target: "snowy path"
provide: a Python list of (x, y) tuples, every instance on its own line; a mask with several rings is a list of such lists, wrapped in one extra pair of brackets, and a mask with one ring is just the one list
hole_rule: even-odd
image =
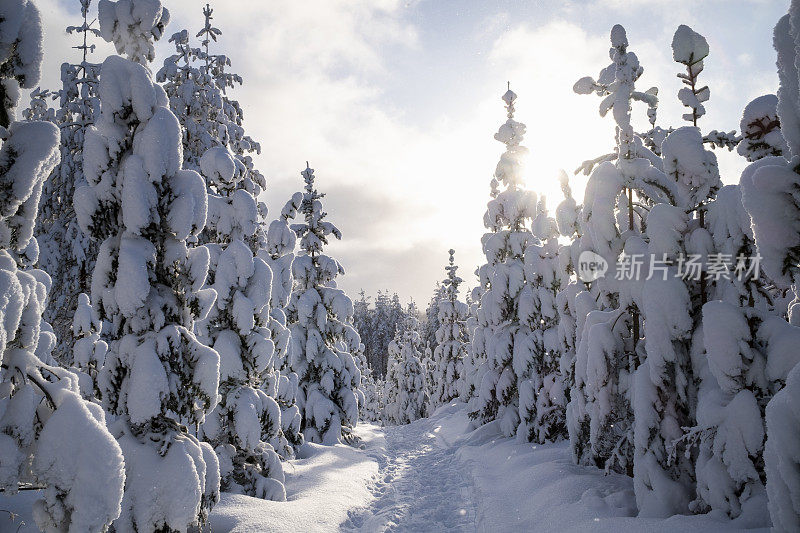
[(380, 467), (377, 479), (370, 487), (376, 499), (368, 508), (351, 511), (349, 519), (340, 527), (344, 531), (374, 532), (379, 531), (403, 532), (438, 531), (475, 531), (474, 487), (470, 476), (456, 457), (454, 448), (436, 423), (429, 419), (423, 419), (405, 426), (385, 428), (386, 453), (377, 452), (374, 456)]
[[(368, 533), (398, 532), (531, 533), (677, 533), (701, 531), (705, 533), (770, 533), (764, 518), (729, 520), (723, 515), (674, 516), (666, 519), (637, 518), (631, 478), (573, 464), (568, 443), (536, 445), (499, 437), (498, 423), (491, 423), (471, 432), (464, 405), (455, 403), (439, 408), (433, 416), (405, 426), (381, 428), (370, 424), (359, 424), (357, 430), (365, 447), (306, 445), (299, 456), (285, 465), (288, 502), (274, 502), (225, 493), (211, 514), (210, 523), (203, 533), (329, 533), (337, 531)], [(24, 522), (18, 533), (37, 533), (30, 508), (39, 494), (29, 491), (14, 496), (0, 493), (0, 507), (20, 515), (14, 519), (0, 512), (0, 532), (14, 531)]]

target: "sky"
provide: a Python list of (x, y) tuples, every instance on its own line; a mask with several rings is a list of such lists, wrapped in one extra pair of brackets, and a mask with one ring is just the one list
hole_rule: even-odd
[[(680, 126), (683, 110), (677, 99), (679, 65), (672, 60), (670, 44), (677, 25), (685, 23), (707, 38), (711, 51), (700, 79), (712, 92), (699, 125), (704, 132), (737, 130), (743, 107), (752, 99), (778, 88), (771, 29), (788, 8), (788, 0), (356, 0), (229, 0), (212, 2), (214, 24), (224, 32), (212, 52), (227, 54), (245, 84), (230, 93), (244, 108), (246, 132), (263, 146), (255, 161), (269, 183), (262, 199), (275, 217), (292, 193), (302, 188), (301, 172), (309, 160), (330, 219), (344, 235), (326, 249), (347, 271), (338, 284), (355, 299), (362, 287), (369, 296), (386, 289), (425, 308), (437, 281), (444, 278), (449, 248), (455, 248), (459, 273), (468, 288), (477, 284), (474, 271), (483, 260), (480, 242), (491, 177), (504, 147), (492, 137), (506, 117), (501, 98), (508, 84), (518, 95), (515, 118), (528, 126), (524, 143), (530, 150), (525, 172), (527, 187), (545, 196), (552, 211), (561, 199), (558, 170), (568, 171), (575, 196), (580, 200), (586, 178), (571, 173), (583, 161), (608, 152), (613, 147), (613, 121), (598, 115), (599, 97), (574, 95), (571, 85), (586, 74), (594, 77), (608, 64), (609, 32), (613, 24), (622, 24), (645, 72), (636, 88), (659, 88), (658, 126)], [(77, 59), (76, 38), (65, 33), (64, 26), (79, 24), (79, 0), (37, 0), (46, 28), (42, 87), (58, 89), (60, 63)], [(186, 28), (195, 33), (204, 25), (201, 0), (162, 0), (172, 14), (166, 36)], [(736, 183), (746, 162), (734, 153), (716, 150), (724, 183)], [(157, 46), (156, 72), (173, 49), (166, 37)], [(93, 59), (100, 63), (114, 48), (99, 41)], [(645, 108), (634, 105), (634, 124), (645, 129)]]

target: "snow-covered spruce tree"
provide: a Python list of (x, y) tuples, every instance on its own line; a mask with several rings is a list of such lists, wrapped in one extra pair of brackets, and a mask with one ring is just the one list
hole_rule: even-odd
[[(533, 232), (537, 240), (529, 244), (524, 254), (524, 270), (526, 283), (519, 305), (520, 318), (532, 332), (527, 345), (515, 347), (518, 353), (529, 352), (524, 366), (515, 367), (519, 379), (520, 425), (517, 436), (527, 440), (541, 443), (558, 440), (567, 436), (565, 411), (567, 402), (563, 377), (560, 370), (562, 356), (558, 333), (558, 311), (556, 307), (556, 297), (562, 286), (562, 270), (559, 257), (560, 250), (556, 221), (548, 216), (545, 199), (541, 196), (537, 209), (537, 215), (533, 222)], [(515, 364), (522, 363), (523, 357), (516, 357)]]
[(58, 339), (54, 354), (55, 359), (64, 364), (79, 364), (72, 360), (74, 339), (71, 328), (74, 315), (77, 311), (79, 294), (89, 291), (91, 274), (97, 252), (97, 244), (82, 233), (78, 225), (73, 205), (73, 196), (76, 185), (85, 182), (83, 175), (83, 145), (85, 133), (99, 112), (99, 102), (97, 96), (97, 79), (100, 66), (89, 61), (89, 54), (95, 49), (90, 39), (100, 33), (90, 25), (88, 14), (91, 0), (81, 0), (82, 25), (67, 27), (67, 33), (77, 33), (82, 41), (75, 47), (82, 52), (82, 60), (78, 64), (64, 63), (61, 67), (62, 88), (52, 96), (60, 103), (52, 119), (61, 129), (61, 161), (44, 185), (36, 231), (40, 249), (39, 266), (51, 275), (53, 282), (45, 318), (52, 325)]
[(522, 160), (529, 150), (520, 144), (526, 127), (513, 119), (516, 94), (509, 89), (502, 97), (507, 109), (507, 120), (495, 135), (495, 139), (505, 144), (506, 149), (497, 166), (491, 184), (493, 193), (484, 216), (484, 224), (487, 230), (482, 239), (482, 245), (487, 261), (480, 269), (480, 278), (483, 289), (473, 347), (486, 366), (477, 396), (471, 404), (469, 416), (479, 425), (499, 419), (500, 431), (507, 436), (514, 435), (519, 424), (517, 374), (514, 370), (527, 367), (527, 353), (521, 355), (526, 359), (524, 363), (517, 361), (518, 346), (529, 345), (530, 328), (519, 320), (519, 301), (525, 285), (524, 272), (524, 251), (535, 239), (528, 226), (536, 214), (536, 194), (522, 189)]
[[(425, 387), (428, 392), (428, 400), (427, 411), (429, 414), (434, 412), (439, 405), (434, 398), (437, 387), (437, 383), (435, 382), (436, 370), (436, 365), (433, 352), (428, 344), (422, 351), (421, 360), (422, 369), (425, 376)], [(421, 339), (423, 338), (422, 333), (424, 329), (423, 327), (420, 334)]]
[[(714, 200), (706, 205), (706, 218), (709, 235), (702, 235), (702, 228), (695, 229), (689, 237), (695, 242), (712, 241), (714, 253), (729, 258), (735, 267), (727, 276), (709, 281), (708, 294), (710, 301), (702, 307), (702, 328), (697, 328), (695, 336), (703, 337), (692, 350), (693, 370), (698, 387), (695, 411), (696, 426), (688, 430), (683, 440), (688, 444), (686, 453), (695, 454), (696, 499), (690, 504), (695, 513), (710, 510), (721, 511), (734, 518), (746, 511), (751, 520), (767, 524), (763, 466), (764, 408), (774, 392), (774, 384), (766, 370), (771, 362), (766, 356), (773, 351), (770, 339), (778, 323), (786, 324), (779, 316), (785, 315), (783, 304), (763, 272), (758, 272), (750, 218), (742, 205), (742, 186), (726, 185), (719, 190)], [(756, 165), (751, 165), (743, 174), (741, 183), (748, 182)]]
[(800, 365), (796, 365), (787, 377), (785, 387), (775, 395), (766, 408), (766, 423), (767, 439), (765, 448), (768, 506), (774, 531), (796, 531), (800, 526), (800, 507), (797, 502), (798, 488), (798, 455), (797, 432), (800, 427), (800, 406), (797, 401), (800, 396)]
[(355, 353), (356, 362), (361, 372), (361, 384), (359, 390), (359, 413), (360, 419), (372, 422), (379, 422), (382, 418), (383, 401), (382, 394), (382, 382), (374, 377), (372, 370), (367, 361), (363, 342), (358, 352)]
[(295, 283), (287, 310), (292, 342), (290, 367), (299, 377), (298, 405), (302, 414), (302, 426), (305, 439), (311, 442), (327, 444), (354, 440), (353, 430), (358, 420), (358, 389), (361, 378), (360, 371), (352, 354), (359, 349), (360, 340), (352, 324), (353, 304), (344, 292), (336, 287), (336, 277), (345, 271), (334, 258), (323, 254), (323, 245), (327, 244), (329, 234), (341, 239), (341, 233), (332, 223), (325, 221), (326, 215), (321, 200), (324, 196), (314, 188), (314, 170), (308, 167), (302, 173), (306, 185), (299, 211), (305, 221), (290, 226), (300, 239), (300, 252), (291, 265)]
[(372, 360), (375, 367), (380, 375), (385, 377), (388, 366), (388, 355), (387, 348), (393, 337), (397, 325), (390, 323), (390, 303), (388, 291), (379, 290), (375, 300), (374, 310), (371, 315), (371, 327), (370, 329), (372, 336), (368, 339), (370, 346), (368, 350), (371, 354)]
[[(230, 62), (226, 57), (209, 55), (209, 43), (222, 33), (211, 25), (212, 11), (208, 5), (204, 8), (205, 26), (197, 35), (203, 38), (202, 48), (190, 48), (186, 30), (172, 36), (179, 53), (166, 60), (158, 78), (165, 80), (171, 108), (176, 112), (183, 127), (184, 163), (188, 168), (198, 168), (206, 179), (209, 196), (208, 222), (199, 239), (211, 253), (208, 282), (217, 292), (217, 305), (199, 326), (202, 341), (217, 348), (221, 358), (221, 401), (204, 426), (204, 437), (214, 445), (220, 457), (224, 490), (270, 499), (285, 500), (282, 468), (277, 454), (288, 458), (294, 454), (294, 445), (299, 445), (299, 413), (294, 404), (297, 389), (289, 376), (283, 376), (277, 371), (285, 367), (288, 333), (283, 312), (271, 313), (272, 271), (267, 262), (256, 255), (266, 243), (262, 223), (265, 207), (256, 200), (264, 185), (264, 179), (240, 153), (251, 146), (241, 127), (241, 111), (237, 104), (228, 101), (224, 91), (242, 81), (240, 77), (224, 72)], [(284, 237), (278, 227), (271, 251), (276, 252), (276, 263), (284, 277), (287, 270)], [(288, 439), (283, 433), (281, 411), (286, 411)], [(285, 305), (285, 293), (281, 290), (280, 304)], [(290, 252), (294, 245), (294, 236), (290, 235)], [(283, 228), (291, 233), (284, 219)]]
[(389, 423), (397, 425), (409, 423), (427, 415), (427, 407), (430, 402), (425, 384), (425, 374), (420, 360), (421, 338), (419, 331), (419, 322), (416, 317), (416, 309), (409, 309), (406, 319), (398, 326), (396, 334), (389, 346), (389, 361), (386, 379), (385, 414), (385, 420)]
[[(683, 429), (695, 423), (696, 396), (693, 358), (702, 353), (701, 307), (708, 297), (709, 290), (701, 267), (699, 277), (687, 269), (687, 258), (698, 256), (705, 260), (714, 249), (704, 221), (706, 208), (721, 184), (715, 155), (704, 148), (704, 139), (695, 124), (704, 113), (702, 102), (707, 101), (710, 92), (707, 87), (697, 88), (698, 77), (709, 50), (704, 38), (686, 26), (680, 26), (676, 32), (672, 44), (674, 59), (686, 67), (688, 73), (680, 76), (687, 86), (679, 91), (679, 100), (692, 111), (682, 117), (693, 125), (673, 130), (660, 145), (665, 180), (661, 182), (668, 196), (652, 203), (644, 223), (646, 247), (639, 246), (645, 253), (649, 273), (643, 283), (627, 282), (635, 301), (644, 314), (644, 359), (633, 375), (634, 453), (634, 488), (640, 514), (646, 516), (665, 516), (686, 512), (695, 488), (693, 456), (689, 453), (678, 453), (678, 444), (683, 435)], [(637, 248), (636, 241), (629, 238), (625, 248)]]
[[(369, 301), (370, 297), (368, 297), (362, 288), (359, 300), (354, 303), (354, 311), (353, 324), (359, 334), (364, 347), (363, 352), (366, 359), (367, 366), (371, 371), (373, 375), (372, 379), (379, 379), (378, 372), (385, 364), (385, 358), (380, 356), (378, 345), (378, 339), (379, 329), (376, 318), (377, 308), (370, 308)], [(379, 299), (384, 294), (379, 290)]]
[[(797, 63), (800, 52), (800, 2), (792, 0), (788, 14), (781, 18), (775, 28), (774, 43), (778, 56), (779, 89), (777, 111), (786, 145), (785, 157), (765, 157), (750, 165), (743, 174), (741, 180), (743, 204), (751, 218), (753, 233), (764, 272), (781, 288), (796, 287), (800, 277), (800, 191), (800, 85)], [(796, 436), (800, 430), (797, 402), (798, 382), (797, 349), (766, 353), (766, 373), (774, 390), (784, 387), (768, 404), (766, 410), (766, 439), (764, 455), (768, 501), (773, 528), (779, 531), (791, 531), (800, 527), (800, 455)], [(774, 347), (796, 345), (800, 315), (796, 296), (789, 309), (789, 324), (767, 329), (774, 320), (765, 323), (762, 327)]]
[[(292, 291), (293, 279), (291, 271), (297, 237), (288, 222), (294, 218), (302, 201), (302, 193), (295, 193), (282, 210), (279, 218), (272, 221), (268, 228), (265, 247), (258, 250), (258, 256), (268, 264), (272, 273), (272, 289), (270, 297), (270, 318), (268, 327), (272, 334), (272, 339), (275, 347), (274, 366), (279, 373), (276, 399), (281, 409), (281, 431), (292, 448), (290, 456), (303, 444), (304, 440), (301, 430), (301, 414), (297, 404), (299, 377), (290, 369), (290, 360), (291, 336), (287, 321), (286, 311)], [(278, 448), (278, 452), (284, 459), (288, 459), (287, 450)]]
[[(633, 465), (633, 409), (631, 401), (631, 377), (640, 362), (641, 310), (634, 298), (636, 280), (619, 283), (611, 273), (590, 283), (591, 302), (583, 302), (576, 318), (583, 327), (579, 329), (574, 372), (574, 383), (567, 412), (569, 433), (573, 452), (580, 463), (597, 465), (607, 469), (631, 474)], [(602, 116), (611, 111), (616, 124), (615, 164), (607, 160), (594, 168), (587, 183), (580, 221), (581, 235), (579, 249), (600, 254), (610, 266), (618, 264), (623, 251), (627, 256), (646, 253), (645, 244), (641, 239), (642, 221), (647, 215), (647, 205), (672, 198), (674, 189), (661, 170), (662, 162), (634, 132), (631, 122), (631, 101), (651, 102), (654, 95), (635, 91), (635, 83), (643, 73), (636, 54), (629, 52), (625, 29), (616, 24), (611, 31), (610, 65), (602, 70), (598, 80), (586, 77), (575, 83), (574, 91), (580, 94), (595, 93), (603, 98), (599, 108)]]
[(0, 120), (4, 129), (0, 151), (0, 260), (0, 317), (0, 490), (13, 494), (23, 487), (42, 486), (41, 498), (33, 504), (33, 517), (41, 531), (104, 531), (119, 514), (125, 473), (120, 447), (106, 429), (105, 416), (100, 407), (81, 398), (78, 375), (48, 362), (56, 341), (51, 329), (42, 318), (51, 281), (47, 273), (30, 267), (37, 261), (38, 249), (33, 234), (43, 183), (58, 162), (58, 129), (49, 122), (13, 122), (20, 88), (29, 88), (37, 84), (42, 57), (42, 26), (38, 10), (30, 0), (12, 0), (3, 4), (0, 31)]
[(459, 396), (460, 381), (462, 377), (462, 367), (468, 339), (465, 323), (468, 315), (467, 305), (459, 300), (459, 286), (463, 281), (457, 274), (457, 266), (454, 261), (455, 250), (451, 249), (449, 253), (449, 263), (445, 268), (448, 276), (442, 282), (442, 293), (439, 302), (438, 320), (440, 325), (436, 333), (437, 345), (433, 354), (433, 368), (431, 374), (431, 381), (435, 388), (429, 391), (433, 408), (448, 403)]
[(691, 111), (683, 115), (683, 119), (697, 126), (697, 120), (705, 114), (703, 103), (709, 99), (710, 91), (707, 86), (698, 87), (698, 77), (704, 67), (703, 59), (709, 55), (709, 47), (705, 38), (685, 25), (680, 25), (674, 34), (672, 43), (673, 57), (676, 62), (683, 64), (686, 68), (686, 73), (679, 73), (678, 76), (686, 86), (679, 90), (678, 97), (682, 104)]
[(782, 134), (777, 110), (778, 102), (777, 95), (769, 94), (754, 98), (745, 108), (740, 123), (740, 129), (742, 133), (742, 138), (737, 148), (737, 152), (751, 162), (769, 156), (782, 156), (788, 149)]
[[(188, 32), (184, 30), (173, 35), (169, 40), (175, 45), (176, 53), (166, 59), (156, 78), (164, 87), (169, 99), (169, 104), (182, 126), (184, 167), (200, 171), (200, 160), (208, 149), (219, 146), (227, 148), (233, 154), (237, 174), (242, 175), (239, 187), (253, 195), (257, 200), (266, 187), (266, 178), (255, 168), (252, 155), (260, 152), (260, 145), (246, 134), (243, 126), (244, 114), (239, 103), (228, 95), (228, 90), (242, 84), (243, 80), (238, 74), (227, 72), (232, 63), (227, 56), (211, 53), (211, 41), (216, 42), (223, 32), (212, 25), (213, 11), (208, 4), (203, 8), (204, 26), (195, 36), (201, 39), (199, 48), (191, 46)], [(248, 237), (252, 248), (263, 247), (265, 238), (262, 220), (266, 213), (265, 203), (258, 202), (259, 219), (256, 233)]]
[(258, 214), (255, 197), (238, 186), (242, 175), (237, 173), (233, 155), (224, 147), (213, 147), (200, 160), (201, 170), (209, 186), (206, 232), (213, 240), (205, 245), (211, 258), (207, 285), (217, 293), (216, 304), (204, 319), (197, 323), (199, 341), (212, 346), (220, 354), (220, 401), (202, 424), (202, 437), (213, 446), (219, 457), (222, 490), (278, 501), (285, 500), (284, 475), (276, 449), (291, 449), (281, 433), (281, 411), (276, 399), (279, 380), (274, 371), (275, 346), (269, 326), (271, 321), (269, 304), (272, 282), (272, 272), (264, 260), (256, 256), (246, 243), (256, 231)]
[[(364, 412), (366, 399), (365, 387), (369, 387), (373, 389), (375, 385), (372, 376), (371, 368), (369, 366), (364, 351), (364, 347), (363, 343), (359, 343), (358, 349), (352, 351), (352, 355), (354, 359), (360, 378), (359, 384), (355, 391), (359, 408), (359, 418), (361, 418)], [(373, 390), (370, 394), (374, 394)], [(352, 323), (352, 317), (350, 321)]]
[[(706, 482), (717, 491), (719, 478), (706, 460), (712, 455), (711, 447), (721, 450), (737, 439), (713, 411), (714, 397), (705, 395), (712, 387), (706, 370), (705, 340), (719, 323), (711, 320), (705, 330), (703, 305), (714, 292), (719, 276), (708, 276), (705, 269), (712, 271), (711, 263), (723, 253), (730, 255), (732, 244), (725, 241), (727, 223), (719, 223), (721, 208), (733, 223), (743, 210), (735, 205), (738, 199), (726, 193), (716, 207), (714, 233), (707, 230), (706, 215), (721, 184), (715, 155), (706, 149), (696, 121), (705, 113), (701, 103), (708, 100), (709, 88), (696, 89), (697, 77), (710, 50), (704, 38), (686, 26), (680, 26), (673, 40), (673, 57), (688, 68), (683, 78), (687, 86), (679, 91), (679, 99), (693, 111), (683, 116), (692, 126), (679, 128), (668, 135), (661, 145), (664, 172), (678, 187), (671, 205), (659, 204), (651, 208), (647, 221), (647, 237), (652, 261), (669, 265), (666, 281), (655, 277), (645, 282), (642, 289), (642, 306), (645, 312), (645, 345), (647, 357), (636, 376), (636, 448), (634, 484), (641, 513), (645, 515), (666, 515), (685, 512), (694, 492), (702, 493)], [(699, 458), (692, 449), (681, 450), (682, 441), (692, 440), (692, 431), (687, 435), (679, 435), (677, 429), (693, 426), (697, 420), (704, 424), (705, 437), (700, 443)], [(693, 256), (702, 258), (702, 265), (696, 274), (691, 273), (686, 260)], [(731, 228), (738, 240), (742, 230)], [(722, 428), (713, 428), (715, 418)], [(729, 451), (725, 460), (730, 460), (734, 453)]]
[[(82, 231), (101, 243), (92, 279), (92, 305), (111, 328), (104, 335), (110, 345), (104, 365), (97, 378), (103, 406), (116, 418), (112, 428), (125, 456), (126, 480), (121, 516), (115, 523), (116, 531), (181, 530), (204, 521), (219, 496), (219, 464), (213, 448), (188, 432), (186, 425), (197, 427), (218, 401), (219, 353), (199, 342), (194, 333), (194, 320), (204, 318), (215, 301), (215, 290), (203, 288), (210, 259), (206, 247), (189, 247), (186, 240), (201, 233), (206, 221), (207, 197), (204, 180), (195, 172), (181, 169), (180, 124), (167, 107), (166, 96), (143, 65), (112, 55), (102, 64), (98, 91), (102, 112), (87, 132), (84, 147), (84, 173), (87, 183), (75, 189), (75, 209)], [(100, 1), (100, 25), (104, 39), (113, 40), (119, 51), (139, 60), (152, 56), (152, 38), (158, 36), (168, 15), (158, 2)]]

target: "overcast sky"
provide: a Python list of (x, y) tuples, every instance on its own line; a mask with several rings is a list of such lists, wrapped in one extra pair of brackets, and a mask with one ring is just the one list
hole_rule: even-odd
[[(700, 127), (705, 131), (737, 129), (742, 108), (754, 97), (777, 90), (771, 28), (788, 7), (788, 0), (600, 0), (596, 1), (542, 0), (228, 0), (212, 2), (215, 25), (224, 32), (213, 52), (229, 54), (235, 71), (244, 77), (244, 85), (233, 93), (245, 111), (245, 130), (263, 145), (257, 164), (269, 181), (264, 200), (275, 216), (288, 197), (302, 186), (300, 172), (309, 159), (331, 220), (341, 228), (344, 239), (328, 248), (348, 272), (339, 284), (355, 297), (361, 287), (370, 295), (383, 288), (398, 292), (405, 303), (411, 296), (424, 308), (438, 279), (443, 278), (448, 248), (455, 248), (461, 275), (470, 287), (476, 284), (473, 272), (481, 261), (480, 236), (491, 176), (503, 146), (492, 138), (505, 116), (500, 98), (508, 81), (519, 96), (516, 118), (527, 124), (526, 145), (531, 149), (526, 174), (528, 187), (547, 195), (551, 209), (561, 200), (556, 176), (561, 167), (571, 173), (582, 161), (607, 152), (613, 144), (613, 122), (598, 116), (599, 97), (573, 95), (571, 87), (579, 77), (596, 74), (608, 64), (609, 30), (615, 22), (626, 26), (630, 46), (646, 69), (638, 88), (659, 87), (661, 126), (680, 125), (678, 65), (672, 62), (670, 44), (675, 29), (683, 22), (707, 37), (711, 51), (701, 78), (712, 90)], [(47, 28), (43, 86), (59, 88), (59, 64), (76, 58), (63, 26), (79, 23), (79, 0), (38, 0)], [(167, 36), (187, 27), (193, 35), (202, 27), (201, 0), (163, 0), (172, 13)], [(744, 163), (737, 155), (717, 151), (725, 183), (737, 182)], [(159, 45), (155, 71), (172, 50), (166, 38)], [(98, 42), (97, 63), (112, 51), (111, 46)], [(580, 199), (585, 177), (574, 177), (573, 188)], [(645, 110), (636, 106), (634, 113), (640, 124), (645, 124)]]

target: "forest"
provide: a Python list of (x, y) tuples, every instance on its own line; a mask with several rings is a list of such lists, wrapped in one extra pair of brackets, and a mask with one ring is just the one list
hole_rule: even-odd
[[(607, 153), (587, 153), (580, 167), (559, 177), (562, 196), (555, 202), (525, 182), (525, 164), (535, 166), (519, 111), (513, 80), (503, 83), (496, 106), (500, 159), (487, 175), (482, 262), (474, 272), (460, 265), (456, 249), (441, 250), (441, 276), (424, 308), (388, 289), (354, 299), (340, 286), (347, 266), (329, 254), (331, 245), (344, 238), (310, 155), (297, 170), (296, 189), (276, 214), (266, 209), (271, 186), (258, 166), (262, 146), (246, 132), (245, 112), (231, 91), (247, 82), (235, 72), (214, 14), (233, 7), (198, 3), (205, 25), (192, 30), (172, 28), (168, 0), (77, 0), (82, 18), (66, 28), (83, 60), (61, 65), (61, 88), (39, 86), (48, 42), (36, 0), (0, 1), (0, 530), (60, 532), (319, 531), (589, 531), (800, 530), (800, 0), (773, 27), (779, 86), (743, 107), (736, 132), (714, 129), (705, 116), (715, 93), (704, 80), (704, 65), (715, 57), (707, 39), (688, 25), (677, 25), (670, 45), (678, 94), (642, 86), (643, 65), (622, 24), (610, 27), (608, 57), (595, 77), (576, 71), (573, 93), (599, 102), (599, 115), (614, 125)], [(745, 160), (741, 176), (723, 175), (717, 156), (727, 152)], [(658, 113), (667, 98), (681, 102), (682, 122), (667, 125)], [(174, 51), (156, 65), (156, 42), (166, 40)], [(97, 58), (96, 42), (112, 43), (116, 54)]]

